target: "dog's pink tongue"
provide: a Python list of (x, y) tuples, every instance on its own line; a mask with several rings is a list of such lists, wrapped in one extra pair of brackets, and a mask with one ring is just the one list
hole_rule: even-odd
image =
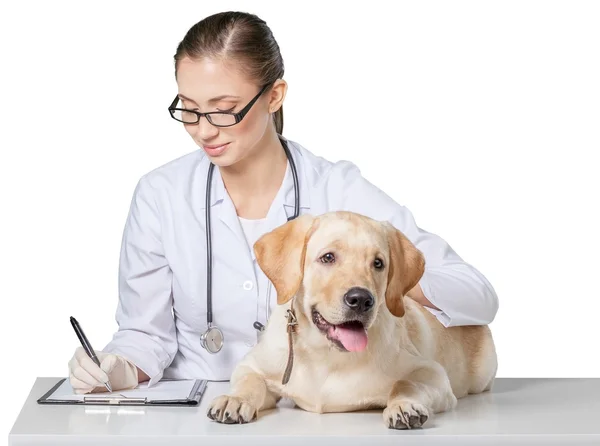
[(365, 349), (367, 344), (367, 334), (363, 327), (358, 327), (334, 326), (329, 329), (329, 335), (331, 338), (339, 340), (348, 351), (361, 351)]

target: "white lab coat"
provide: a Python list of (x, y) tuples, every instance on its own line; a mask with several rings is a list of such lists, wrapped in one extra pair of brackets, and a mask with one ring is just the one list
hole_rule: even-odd
[[(252, 324), (256, 321), (266, 324), (266, 305), (276, 306), (276, 290), (271, 288), (270, 303), (266, 302), (268, 283), (246, 241), (233, 204), (224, 187), (218, 168), (214, 170), (212, 192), (210, 200), (213, 248), (213, 322), (224, 332), (224, 346), (218, 354), (211, 354), (201, 347), (200, 336), (206, 329), (206, 271), (205, 200), (206, 178), (209, 161), (202, 150), (197, 150), (155, 169), (142, 177), (136, 187), (123, 235), (119, 271), (119, 301), (116, 316), (119, 329), (104, 350), (122, 355), (134, 363), (151, 378), (150, 386), (162, 378), (202, 378), (212, 380), (228, 380), (235, 366), (257, 341), (258, 333)], [(444, 326), (491, 323), (499, 307), (495, 291), (483, 275), (460, 258), (442, 238), (418, 228), (410, 211), (363, 178), (355, 165), (346, 161), (333, 163), (315, 155), (293, 141), (287, 141), (297, 167), (300, 189), (300, 212), (316, 215), (333, 210), (351, 210), (379, 220), (387, 220), (406, 234), (425, 255), (426, 269), (420, 284), (426, 297), (443, 311), (430, 310)], [(265, 233), (283, 224), (294, 211), (294, 190), (289, 164), (283, 184), (268, 213)]]

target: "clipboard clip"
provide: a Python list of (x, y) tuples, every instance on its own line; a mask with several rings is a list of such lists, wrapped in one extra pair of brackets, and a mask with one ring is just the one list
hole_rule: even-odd
[(129, 405), (134, 404), (144, 405), (147, 401), (147, 397), (139, 398), (132, 398), (123, 396), (121, 397), (116, 396), (112, 397), (104, 397), (84, 396), (84, 403), (90, 403), (116, 405), (120, 405), (125, 404)]

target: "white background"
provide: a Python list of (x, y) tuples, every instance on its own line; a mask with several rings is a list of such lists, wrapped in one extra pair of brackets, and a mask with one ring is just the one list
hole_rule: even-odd
[(367, 3), (329, 2), (216, 2), (11, 2), (0, 9), (1, 57), (0, 206), (0, 262), (2, 313), (2, 400), (1, 431), (9, 431), (37, 376), (67, 376), (67, 363), (78, 344), (68, 318), (77, 317), (95, 347), (107, 344), (116, 328), (117, 272), (121, 235), (134, 187), (141, 174), (198, 148), (180, 125), (168, 117), (167, 107), (177, 92), (172, 59), (177, 45), (191, 25), (214, 12), (236, 8), (255, 13), (267, 21), (279, 43), (285, 63), (289, 92), (284, 105), (284, 135), (329, 160), (351, 159), (365, 176), (413, 212), (420, 226), (445, 238), (461, 256), (485, 274), (499, 294), (500, 310), (492, 326), (498, 350), (500, 377), (600, 377), (598, 346), (600, 215), (598, 207), (600, 130), (600, 4), (596, 2), (547, 1)]

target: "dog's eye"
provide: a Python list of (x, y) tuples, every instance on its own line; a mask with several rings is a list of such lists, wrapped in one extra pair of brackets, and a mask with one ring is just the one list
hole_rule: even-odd
[(333, 263), (335, 260), (335, 256), (331, 253), (329, 252), (320, 257), (321, 262), (324, 263)]
[(378, 258), (377, 257), (374, 261), (374, 267), (377, 269), (382, 269), (384, 265), (382, 260)]

